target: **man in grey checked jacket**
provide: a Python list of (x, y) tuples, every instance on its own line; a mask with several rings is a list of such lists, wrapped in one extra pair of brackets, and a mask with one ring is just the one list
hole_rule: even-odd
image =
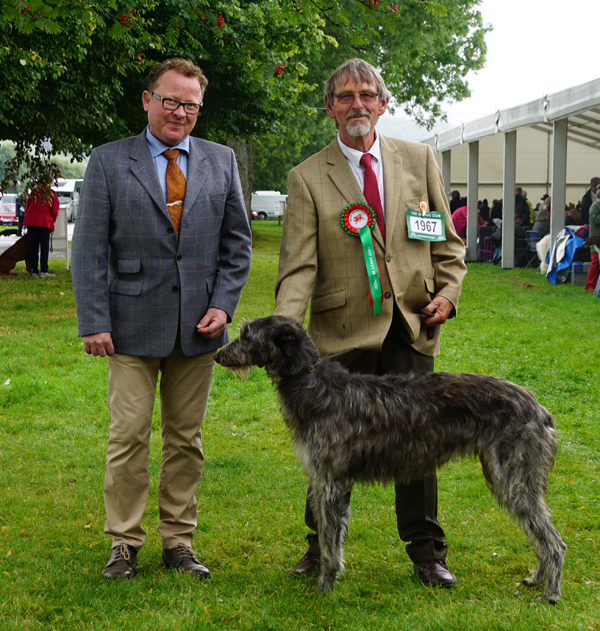
[[(141, 524), (148, 497), (149, 481), (148, 469), (151, 422), (159, 371), (162, 436), (162, 455), (158, 496), (163, 565), (204, 578), (211, 574), (197, 559), (191, 545), (197, 521), (196, 491), (204, 463), (200, 434), (211, 384), (214, 351), (228, 342), (227, 330), (248, 275), (251, 257), (251, 236), (234, 154), (230, 148), (189, 136), (195, 125), (207, 82), (201, 70), (188, 60), (169, 59), (152, 69), (142, 98), (149, 125), (140, 135), (104, 145), (92, 152), (82, 188), (72, 250), (73, 281), (80, 335), (87, 353), (108, 358), (110, 424), (104, 492), (107, 519), (104, 532), (113, 539), (111, 556), (102, 573), (106, 578), (127, 578), (133, 575), (139, 549), (145, 544), (146, 534)], [(169, 178), (164, 150), (177, 149), (178, 187), (185, 181), (183, 206), (175, 217), (166, 202)]]

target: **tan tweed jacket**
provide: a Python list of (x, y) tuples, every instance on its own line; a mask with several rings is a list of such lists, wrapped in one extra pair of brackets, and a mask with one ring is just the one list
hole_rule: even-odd
[[(440, 172), (431, 149), (428, 145), (380, 136), (384, 173), (386, 225), (385, 247), (377, 226), (372, 233), (384, 294), (383, 310), (375, 317), (369, 301), (369, 286), (360, 239), (345, 232), (340, 223), (341, 213), (347, 204), (366, 200), (336, 140), (327, 147), (290, 171), (288, 178), (289, 198), (284, 220), (274, 314), (290, 316), (302, 324), (310, 298), (309, 332), (323, 356), (352, 349), (380, 350), (391, 324), (394, 302), (398, 305), (405, 328), (405, 337), (417, 351), (430, 356), (439, 354), (439, 327), (435, 328), (434, 338), (428, 341), (425, 327), (421, 325), (420, 311), (438, 294), (451, 301), (456, 309), (466, 268), (464, 264), (464, 247), (454, 230)], [(437, 243), (408, 239), (406, 216), (407, 208), (417, 209), (423, 200), (431, 210), (445, 212), (446, 241)]]

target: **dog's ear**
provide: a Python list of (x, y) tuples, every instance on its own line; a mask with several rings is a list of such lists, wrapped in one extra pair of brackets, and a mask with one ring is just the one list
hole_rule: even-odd
[(293, 355), (294, 351), (294, 346), (298, 343), (298, 338), (296, 334), (288, 329), (281, 329), (275, 332), (273, 340), (274, 344), (283, 352), (289, 357)]

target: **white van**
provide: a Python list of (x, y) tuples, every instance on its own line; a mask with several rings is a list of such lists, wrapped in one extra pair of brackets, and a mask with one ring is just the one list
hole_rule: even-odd
[(258, 214), (259, 219), (265, 219), (270, 218), (283, 217), (287, 202), (288, 195), (284, 195), (277, 191), (258, 191), (252, 194), (251, 203), (251, 210)]
[(51, 188), (57, 193), (60, 207), (66, 209), (67, 221), (71, 222), (75, 221), (77, 215), (78, 203), (81, 188), (83, 181), (82, 179), (67, 179), (59, 178)]

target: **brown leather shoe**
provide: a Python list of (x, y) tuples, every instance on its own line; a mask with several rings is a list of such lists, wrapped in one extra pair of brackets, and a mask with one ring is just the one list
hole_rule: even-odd
[(320, 553), (312, 553), (308, 552), (298, 563), (297, 566), (288, 573), (288, 577), (312, 576), (319, 573), (320, 569)]
[(423, 563), (414, 565), (416, 573), (421, 579), (424, 584), (429, 585), (438, 585), (444, 587), (451, 587), (457, 583), (457, 579), (449, 569), (445, 561), (443, 560), (434, 560)]
[(130, 578), (133, 576), (135, 567), (137, 562), (137, 550), (133, 547), (127, 544), (122, 544), (112, 548), (111, 556), (108, 562), (102, 572), (102, 576), (106, 578)]
[(192, 574), (200, 578), (211, 578), (210, 571), (198, 561), (192, 548), (183, 544), (178, 544), (175, 548), (167, 549), (163, 549), (162, 554), (162, 562), (165, 567), (172, 567), (176, 568), (178, 572), (183, 573)]

